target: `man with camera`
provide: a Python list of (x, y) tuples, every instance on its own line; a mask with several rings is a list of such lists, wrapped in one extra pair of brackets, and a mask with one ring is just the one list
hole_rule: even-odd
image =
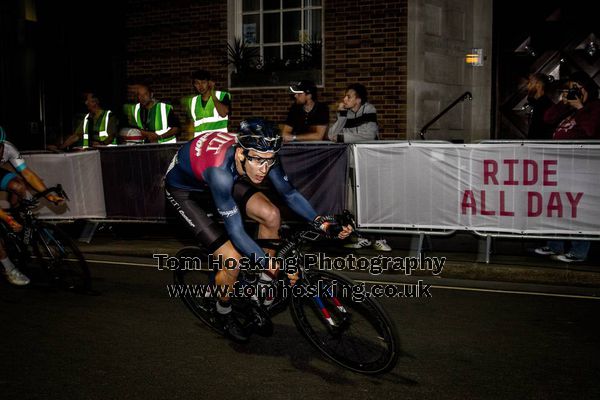
[[(544, 117), (545, 123), (559, 123), (553, 134), (553, 139), (559, 140), (582, 139), (600, 139), (600, 101), (598, 97), (598, 88), (594, 81), (582, 72), (576, 72), (568, 79), (566, 87), (562, 91), (559, 102), (547, 110)], [(548, 255), (559, 261), (570, 263), (586, 261), (590, 247), (590, 241), (580, 240), (574, 240), (570, 242), (569, 249), (566, 253), (565, 241), (554, 240), (547, 242), (546, 246), (535, 249), (535, 253), (542, 255)]]
[(600, 139), (600, 101), (598, 98), (598, 88), (594, 81), (586, 74), (582, 72), (575, 72), (568, 80), (566, 88), (562, 90), (559, 102), (547, 110), (544, 116), (544, 121), (549, 124), (558, 124), (553, 134), (553, 139), (559, 140), (580, 139)]

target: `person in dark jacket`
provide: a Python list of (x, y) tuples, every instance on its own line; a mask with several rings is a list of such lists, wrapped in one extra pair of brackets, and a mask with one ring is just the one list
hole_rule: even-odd
[[(562, 91), (559, 103), (551, 107), (545, 114), (544, 118), (547, 123), (559, 123), (553, 134), (553, 139), (560, 140), (585, 139), (600, 139), (600, 101), (598, 97), (598, 88), (594, 81), (582, 72), (576, 72), (569, 78), (565, 87)], [(590, 241), (579, 240), (570, 242), (569, 250), (565, 253), (566, 247), (564, 241), (548, 241), (546, 246), (535, 249), (536, 254), (549, 255), (560, 261), (567, 262), (580, 262), (586, 260), (590, 247)]]

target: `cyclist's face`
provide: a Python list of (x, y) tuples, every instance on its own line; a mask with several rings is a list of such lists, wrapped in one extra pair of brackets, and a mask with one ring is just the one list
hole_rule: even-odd
[(246, 166), (246, 173), (249, 178), (252, 182), (257, 184), (262, 182), (267, 175), (270, 169), (275, 163), (275, 154), (272, 153), (258, 152), (254, 150), (250, 150), (247, 157), (245, 157), (246, 161), (245, 168)]

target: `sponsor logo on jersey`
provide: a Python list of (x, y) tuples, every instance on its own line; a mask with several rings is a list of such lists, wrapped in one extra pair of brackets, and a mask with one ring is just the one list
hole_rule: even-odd
[(236, 205), (233, 209), (229, 210), (222, 210), (218, 209), (218, 211), (221, 216), (225, 218), (228, 218), (235, 215), (239, 213), (238, 207)]

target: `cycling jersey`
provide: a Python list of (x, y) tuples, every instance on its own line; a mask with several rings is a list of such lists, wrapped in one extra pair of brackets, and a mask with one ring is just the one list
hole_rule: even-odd
[[(1, 155), (0, 162), (0, 167), (6, 163), (10, 163), (17, 172), (21, 172), (27, 167), (25, 161), (21, 156), (18, 150), (12, 143), (8, 142), (4, 142), (3, 151)], [(18, 175), (14, 173), (0, 168), (0, 190), (4, 192), (7, 188), (9, 182)]]
[[(263, 249), (243, 230), (243, 220), (233, 194), (234, 185), (241, 177), (237, 171), (235, 161), (236, 138), (234, 134), (219, 132), (211, 132), (202, 135), (186, 143), (175, 156), (166, 175), (166, 183), (168, 187), (188, 191), (210, 191), (218, 212), (223, 218), (226, 230), (233, 244), (243, 255), (253, 259), (264, 254)], [(311, 221), (318, 215), (310, 204), (289, 182), (280, 164), (276, 164), (269, 172), (268, 176), (274, 187), (290, 208), (306, 220)], [(190, 225), (195, 225), (192, 220)]]

